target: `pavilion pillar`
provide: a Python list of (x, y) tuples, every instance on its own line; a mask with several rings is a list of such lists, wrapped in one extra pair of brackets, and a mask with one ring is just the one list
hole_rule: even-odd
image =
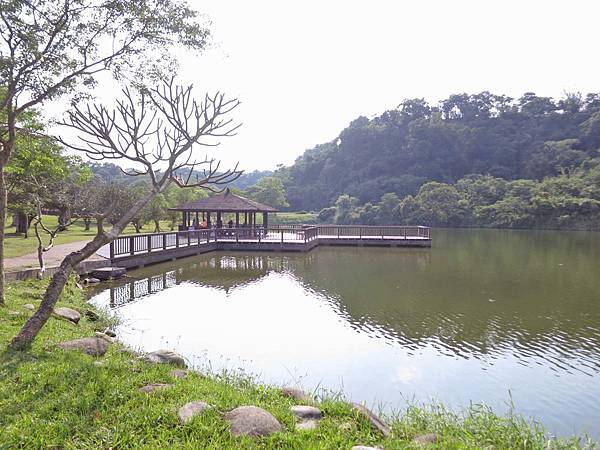
[(239, 212), (236, 212), (235, 217), (235, 222), (236, 228), (239, 228)]
[(217, 228), (222, 228), (222, 219), (221, 212), (217, 212)]
[(266, 229), (268, 228), (268, 214), (267, 212), (263, 212), (263, 228)]
[(245, 226), (248, 225), (248, 214), (246, 211), (244, 214), (244, 224)]
[(185, 227), (186, 225), (186, 212), (184, 211), (182, 211), (182, 227)]
[(211, 212), (209, 211), (207, 211), (207, 224), (209, 228), (210, 228), (212, 224), (211, 223)]

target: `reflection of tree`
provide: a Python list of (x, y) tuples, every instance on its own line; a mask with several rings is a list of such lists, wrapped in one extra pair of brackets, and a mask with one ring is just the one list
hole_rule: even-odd
[[(520, 359), (543, 357), (557, 367), (573, 365), (570, 360), (600, 371), (600, 313), (589, 301), (598, 296), (593, 282), (594, 253), (586, 248), (578, 248), (566, 243), (551, 247), (547, 233), (508, 237), (502, 232), (456, 231), (437, 241), (433, 250), (394, 249), (323, 248), (311, 254), (311, 262), (295, 259), (288, 264), (288, 269), (307, 286), (339, 304), (336, 309), (358, 331), (387, 338), (415, 352), (426, 343), (436, 347), (446, 354), (460, 357), (493, 358), (501, 353), (509, 353)], [(567, 265), (573, 264), (574, 274), (560, 268), (559, 261)], [(556, 274), (549, 273), (548, 260), (556, 262)], [(564, 299), (565, 291), (573, 295)], [(458, 241), (448, 241), (450, 236)]]
[[(599, 252), (598, 243), (581, 241), (578, 234), (567, 243), (552, 246), (551, 240), (559, 234), (509, 232), (457, 230), (450, 232), (439, 232), (433, 249), (392, 249), (328, 247), (301, 254), (215, 254), (194, 259), (192, 263), (168, 263), (134, 272), (147, 277), (130, 283), (123, 294), (111, 294), (111, 305), (118, 306), (122, 295), (131, 299), (184, 282), (226, 290), (240, 288), (263, 278), (271, 271), (286, 272), (331, 305), (332, 310), (359, 332), (383, 338), (416, 352), (425, 345), (433, 345), (442, 353), (457, 357), (494, 359), (501, 354), (509, 354), (518, 359), (542, 358), (555, 366), (588, 371), (600, 370), (600, 312), (594, 303), (598, 298), (595, 271)], [(160, 282), (159, 269), (167, 276), (167, 282)]]

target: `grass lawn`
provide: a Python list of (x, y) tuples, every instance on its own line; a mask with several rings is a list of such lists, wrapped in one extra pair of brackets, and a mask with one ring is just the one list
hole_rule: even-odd
[[(193, 372), (185, 379), (177, 380), (170, 375), (171, 367), (140, 362), (118, 344), (111, 345), (106, 355), (96, 358), (77, 352), (66, 352), (56, 347), (57, 342), (92, 335), (95, 328), (102, 328), (108, 324), (107, 317), (93, 323), (83, 316), (78, 326), (52, 317), (29, 352), (12, 353), (6, 350), (8, 342), (31, 313), (22, 306), (27, 303), (38, 304), (47, 281), (11, 282), (7, 292), (7, 305), (0, 308), (0, 448), (58, 448), (73, 449), (122, 448), (219, 448), (349, 449), (354, 445), (371, 445), (387, 449), (420, 448), (412, 439), (425, 433), (436, 433), (439, 441), (429, 448), (458, 449), (471, 448), (504, 449), (583, 448), (584, 440), (559, 441), (548, 439), (540, 428), (513, 416), (499, 418), (484, 408), (474, 407), (456, 416), (442, 407), (410, 408), (390, 421), (393, 435), (385, 439), (371, 428), (366, 420), (352, 411), (349, 404), (339, 399), (322, 399), (318, 405), (324, 416), (319, 426), (311, 431), (295, 430), (296, 421), (289, 408), (296, 402), (281, 395), (280, 390), (234, 375), (203, 375)], [(240, 405), (256, 405), (272, 413), (283, 424), (283, 431), (261, 438), (231, 437), (223, 414)], [(215, 406), (183, 426), (177, 419), (178, 408), (188, 402), (201, 400)], [(83, 311), (92, 307), (84, 303), (84, 292), (71, 281), (59, 304)], [(168, 383), (173, 385), (151, 394), (139, 393), (139, 388), (149, 383)]]

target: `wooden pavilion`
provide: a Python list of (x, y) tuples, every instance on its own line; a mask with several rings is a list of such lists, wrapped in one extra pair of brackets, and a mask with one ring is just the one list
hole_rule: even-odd
[[(192, 229), (213, 228), (257, 228), (257, 223), (256, 218), (257, 214), (262, 214), (262, 222), (261, 226), (266, 229), (268, 226), (268, 214), (279, 211), (277, 209), (243, 197), (232, 193), (228, 188), (224, 192), (207, 198), (185, 203), (174, 208), (170, 208), (170, 210), (182, 212), (182, 223), (179, 227), (180, 232)], [(228, 222), (222, 221), (225, 215), (232, 216)]]

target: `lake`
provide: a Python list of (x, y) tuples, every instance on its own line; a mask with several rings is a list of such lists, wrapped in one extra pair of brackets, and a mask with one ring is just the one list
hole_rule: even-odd
[(434, 230), (432, 249), (320, 247), (309, 253), (214, 253), (130, 271), (131, 278), (95, 287), (90, 300), (101, 307), (111, 308), (122, 319), (117, 331), (120, 340), (133, 347), (149, 351), (170, 347), (183, 354), (196, 367), (217, 372), (225, 369), (259, 376), (266, 383), (298, 385), (308, 390), (343, 391), (348, 398), (390, 411), (399, 411), (409, 402), (437, 400), (455, 408), (483, 402), (500, 414), (507, 411), (511, 402), (518, 413), (540, 420), (550, 431), (563, 435), (586, 432), (596, 439), (600, 438), (600, 233), (577, 232), (475, 230)]

